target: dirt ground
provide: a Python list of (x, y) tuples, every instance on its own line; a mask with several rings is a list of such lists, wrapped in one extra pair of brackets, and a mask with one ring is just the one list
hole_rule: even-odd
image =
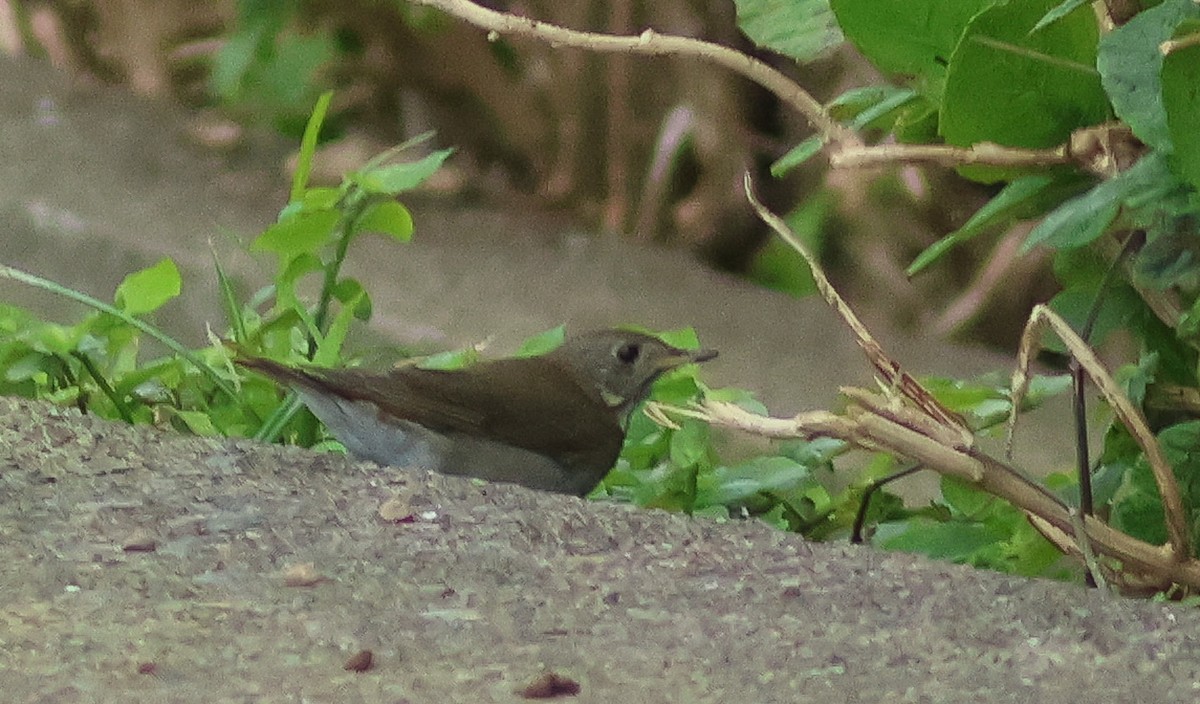
[[(1200, 687), (1200, 612), (1179, 606), (1108, 598), (1070, 585), (1019, 579), (865, 548), (811, 543), (752, 522), (728, 524), (394, 469), (244, 441), (203, 439), (108, 423), (40, 403), (0, 398), (0, 685), (8, 702), (513, 702), (548, 672), (578, 686), (579, 702), (1190, 702)], [(347, 660), (370, 649), (374, 665), (363, 673), (346, 670)]]

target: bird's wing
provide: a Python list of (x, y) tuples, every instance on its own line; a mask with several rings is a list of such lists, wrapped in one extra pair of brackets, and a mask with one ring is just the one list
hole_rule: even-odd
[(408, 368), (392, 372), (404, 391), (385, 399), (373, 399), (391, 413), (443, 432), (462, 432), (551, 456), (580, 451), (619, 449), (623, 433), (618, 421), (600, 401), (587, 395), (555, 366), (541, 365), (531, 374), (525, 360), (498, 360), (481, 363), (461, 371), (442, 371)]
[(618, 453), (623, 435), (619, 422), (598, 399), (592, 399), (558, 367), (544, 364), (531, 374), (526, 360), (499, 360), (483, 362), (463, 370), (446, 371), (404, 367), (382, 372), (353, 369), (299, 369), (261, 358), (240, 357), (237, 363), (281, 382), (307, 390), (372, 403), (384, 414), (406, 419), (442, 433), (462, 433), (552, 456), (595, 452), (605, 455)]

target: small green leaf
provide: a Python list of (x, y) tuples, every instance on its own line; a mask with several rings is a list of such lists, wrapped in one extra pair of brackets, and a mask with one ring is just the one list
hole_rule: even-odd
[(685, 327), (672, 330), (662, 331), (658, 333), (648, 333), (656, 336), (666, 343), (673, 346), (683, 349), (694, 350), (700, 347), (698, 336), (693, 327)]
[(707, 424), (693, 419), (684, 419), (679, 430), (675, 431), (671, 437), (669, 453), (671, 463), (678, 467), (691, 467), (697, 464), (706, 456), (708, 449), (709, 428)]
[(437, 151), (417, 161), (381, 166), (352, 174), (347, 178), (366, 192), (372, 194), (393, 196), (416, 187), (432, 175), (453, 152), (452, 148)]
[(367, 292), (359, 281), (351, 277), (346, 277), (337, 282), (332, 291), (334, 297), (344, 305), (350, 306), (356, 319), (364, 321), (368, 321), (372, 315), (373, 305)]
[(1064, 203), (1046, 217), (1028, 236), (1021, 251), (1027, 251), (1040, 244), (1058, 248), (1078, 247), (1090, 243), (1101, 235), (1116, 216), (1122, 203), (1138, 200), (1152, 200), (1165, 196), (1179, 187), (1180, 183), (1168, 170), (1165, 156), (1154, 151), (1141, 159), (1137, 164), (1113, 178), (1099, 184), (1086, 193)]
[(733, 467), (720, 467), (702, 476), (697, 502), (702, 505), (728, 505), (765, 492), (781, 492), (812, 482), (811, 469), (787, 457), (773, 456), (762, 456)]
[(901, 533), (885, 537), (885, 526), (880, 526), (877, 533), (877, 543), (885, 549), (919, 553), (937, 559), (964, 561), (979, 551), (994, 545), (1005, 538), (1004, 533), (984, 524), (954, 521), (944, 523), (925, 520), (913, 520), (902, 524)]
[(231, 281), (227, 275), (214, 248), (212, 246), (210, 241), (210, 253), (217, 277), (218, 287), (220, 294), (221, 304), (232, 332), (234, 341), (240, 344), (245, 344), (247, 337), (247, 330), (242, 308), (239, 304)]
[(313, 358), (313, 363), (319, 366), (331, 366), (339, 360), (345, 339), (349, 332), (350, 325), (355, 317), (355, 312), (359, 307), (366, 294), (361, 289), (357, 296), (346, 301), (337, 312), (330, 324), (328, 331), (324, 336), (320, 337), (317, 352)]
[(197, 436), (208, 437), (216, 437), (222, 435), (213, 424), (211, 417), (207, 413), (202, 411), (182, 410), (176, 410), (175, 415), (181, 419), (187, 426), (189, 431)]
[(303, 198), (311, 172), (313, 159), (317, 146), (320, 132), (333, 96), (333, 91), (327, 91), (318, 98), (307, 122), (303, 136), (297, 162), (297, 166), (292, 180), (290, 201), (299, 201)]
[(818, 134), (804, 140), (771, 165), (770, 170), (773, 177), (780, 178), (804, 163), (821, 151), (824, 145), (822, 138)]
[(539, 356), (551, 351), (561, 345), (565, 339), (566, 331), (565, 325), (560, 325), (528, 338), (525, 340), (515, 354), (516, 357), (530, 357)]
[(943, 476), (941, 480), (941, 491), (947, 505), (959, 514), (968, 518), (978, 518), (990, 508), (996, 501), (994, 497), (962, 480), (951, 476)]
[(1091, 180), (1074, 175), (1035, 174), (1016, 179), (1005, 186), (1000, 192), (981, 208), (959, 229), (947, 235), (921, 253), (906, 270), (907, 276), (913, 276), (935, 262), (953, 248), (993, 228), (1006, 225), (1014, 221), (1039, 215), (1046, 207), (1082, 190)]
[(422, 369), (445, 370), (461, 369), (479, 361), (481, 354), (473, 346), (430, 355), (420, 360), (416, 366)]
[(738, 26), (758, 46), (765, 47), (803, 63), (817, 58), (842, 42), (843, 38), (827, 0), (735, 0)]
[(313, 211), (302, 211), (270, 226), (253, 243), (251, 248), (256, 251), (268, 251), (278, 253), (284, 260), (290, 260), (302, 254), (311, 254), (317, 252), (330, 240), (341, 215), (336, 210), (317, 210)]
[(1090, 0), (1065, 0), (1046, 13), (1037, 23), (1032, 29), (1031, 33), (1036, 32), (1068, 15), (1082, 5), (1090, 3)]
[(411, 214), (407, 208), (398, 202), (391, 200), (373, 204), (359, 221), (357, 229), (361, 232), (377, 232), (387, 235), (400, 242), (410, 242), (413, 232), (413, 222)]
[(115, 298), (116, 304), (127, 314), (137, 316), (156, 310), (168, 301), (180, 295), (182, 281), (178, 270), (172, 259), (166, 258), (152, 266), (127, 276), (117, 288)]

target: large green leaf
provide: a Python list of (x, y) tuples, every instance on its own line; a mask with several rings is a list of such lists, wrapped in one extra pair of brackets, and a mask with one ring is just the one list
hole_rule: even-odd
[(1114, 178), (1101, 183), (1086, 193), (1064, 203), (1047, 217), (1029, 234), (1024, 245), (1025, 251), (1040, 243), (1059, 248), (1082, 246), (1098, 238), (1114, 219), (1123, 203), (1143, 203), (1164, 196), (1179, 187), (1179, 181), (1168, 170), (1165, 157), (1158, 153), (1150, 153), (1132, 167)]
[(1015, 220), (1034, 217), (1065, 198), (1079, 193), (1089, 181), (1076, 175), (1070, 174), (1055, 176), (1046, 172), (1018, 178), (1007, 185), (990, 201), (983, 206), (959, 229), (947, 235), (923, 251), (906, 270), (907, 276), (914, 276), (956, 246), (971, 239), (993, 228), (1009, 224)]
[(758, 45), (776, 51), (801, 62), (812, 60), (841, 43), (843, 39), (827, 0), (736, 0), (737, 22), (740, 29)]
[(1052, 6), (1050, 0), (1023, 0), (993, 7), (972, 18), (948, 65), (941, 115), (941, 133), (948, 143), (964, 146), (987, 141), (1009, 146), (1036, 148), (1049, 147), (1063, 142), (1074, 129), (1104, 121), (1108, 116), (1107, 101), (1094, 66), (1098, 31), (1091, 8), (1081, 8), (1031, 35), (1030, 30)]
[(965, 28), (973, 16), (992, 4), (993, 0), (832, 0), (831, 6), (847, 38), (852, 41), (867, 58), (883, 71), (921, 77), (929, 91), (935, 94), (939, 92), (946, 65)]
[(1116, 115), (1126, 122), (1139, 139), (1158, 150), (1170, 153), (1173, 149), (1171, 135), (1164, 106), (1163, 86), (1160, 79), (1164, 68), (1164, 58), (1159, 45), (1171, 37), (1177, 27), (1186, 17), (1200, 17), (1200, 8), (1190, 0), (1168, 0), (1158, 6), (1141, 12), (1130, 21), (1106, 36), (1100, 45), (1096, 64)]
[[(1195, 189), (1200, 190), (1200, 46), (1193, 45), (1186, 48), (1173, 50), (1163, 60), (1162, 75), (1162, 99), (1171, 139), (1174, 149), (1170, 160), (1176, 173), (1191, 184)], [(1193, 37), (1200, 36), (1200, 21), (1189, 20), (1181, 23), (1178, 33)], [(1200, 15), (1200, 5), (1191, 4), (1192, 9)]]

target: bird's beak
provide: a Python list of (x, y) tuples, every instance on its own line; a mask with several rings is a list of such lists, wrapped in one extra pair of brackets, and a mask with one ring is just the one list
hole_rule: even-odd
[(700, 363), (710, 360), (718, 356), (718, 351), (710, 349), (688, 350), (682, 349), (675, 349), (672, 354), (662, 359), (660, 363), (660, 367), (664, 372), (687, 364)]

